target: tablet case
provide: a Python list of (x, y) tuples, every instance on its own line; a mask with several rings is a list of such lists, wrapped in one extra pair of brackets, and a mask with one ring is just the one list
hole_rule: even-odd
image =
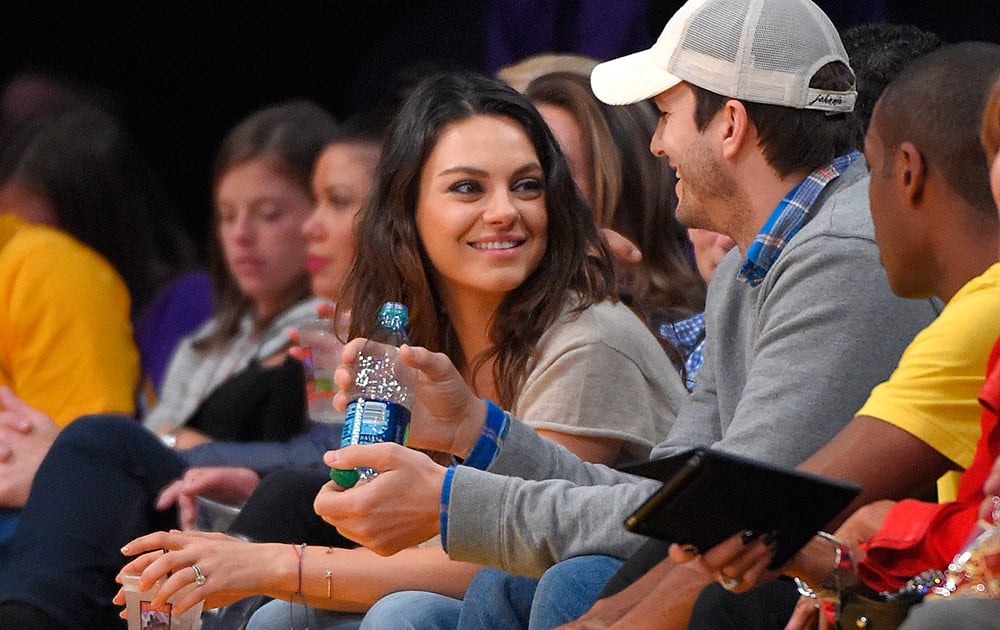
[(665, 482), (663, 486), (624, 522), (627, 530), (667, 541), (693, 545), (703, 552), (746, 528), (759, 534), (776, 532), (776, 551), (771, 567), (776, 568), (783, 565), (821, 529), (860, 493), (860, 485), (771, 465), (722, 451), (705, 448), (696, 448), (670, 457), (624, 466), (623, 471)]

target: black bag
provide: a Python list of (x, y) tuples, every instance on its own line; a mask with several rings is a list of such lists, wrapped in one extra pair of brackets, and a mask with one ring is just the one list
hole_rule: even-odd
[(840, 593), (840, 609), (837, 626), (841, 630), (893, 630), (902, 624), (911, 606), (917, 602), (898, 600), (887, 600), (877, 595), (869, 597), (851, 589), (846, 589)]

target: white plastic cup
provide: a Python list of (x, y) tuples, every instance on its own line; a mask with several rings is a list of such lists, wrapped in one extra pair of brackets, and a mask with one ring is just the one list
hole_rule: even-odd
[(122, 580), (125, 591), (129, 630), (199, 630), (203, 602), (199, 602), (180, 615), (173, 612), (174, 603), (195, 587), (193, 582), (170, 597), (164, 605), (155, 609), (149, 605), (163, 581), (158, 581), (150, 590), (140, 592), (138, 588), (140, 579), (140, 575), (123, 575)]
[(344, 415), (333, 407), (333, 399), (336, 389), (333, 379), (334, 372), (340, 363), (343, 345), (334, 332), (331, 319), (315, 319), (303, 323), (297, 326), (298, 339), (301, 347), (308, 350), (304, 362), (309, 418), (315, 422), (342, 423)]

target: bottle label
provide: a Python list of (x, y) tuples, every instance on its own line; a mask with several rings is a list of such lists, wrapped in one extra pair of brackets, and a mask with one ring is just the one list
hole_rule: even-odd
[(385, 442), (394, 442), (405, 445), (405, 439), (410, 419), (410, 410), (401, 404), (382, 400), (360, 398), (348, 404), (346, 412), (341, 443), (341, 447), (358, 444), (367, 444)]

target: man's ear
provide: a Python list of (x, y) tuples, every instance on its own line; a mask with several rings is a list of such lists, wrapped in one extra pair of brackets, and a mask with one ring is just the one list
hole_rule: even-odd
[(719, 114), (722, 126), (722, 137), (721, 137), (723, 156), (728, 159), (737, 155), (746, 143), (751, 130), (752, 124), (743, 103), (738, 100), (730, 99), (725, 104)]
[(906, 141), (900, 144), (895, 153), (894, 157), (896, 161), (894, 177), (898, 178), (898, 182), (904, 191), (907, 199), (912, 205), (916, 205), (922, 198), (927, 177), (926, 162), (920, 150), (911, 142)]

